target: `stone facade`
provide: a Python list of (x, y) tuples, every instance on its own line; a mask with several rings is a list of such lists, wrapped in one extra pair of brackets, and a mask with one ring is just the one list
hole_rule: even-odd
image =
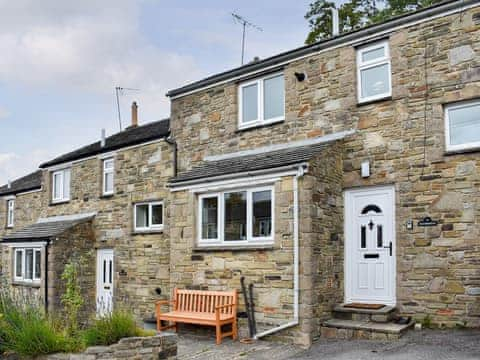
[[(114, 304), (132, 309), (139, 320), (145, 317), (151, 317), (154, 311), (154, 301), (159, 299), (158, 288), (162, 294), (169, 294), (169, 262), (168, 223), (165, 216), (163, 231), (144, 233), (135, 233), (133, 223), (134, 203), (146, 201), (164, 201), (165, 215), (168, 213), (168, 190), (165, 183), (173, 174), (172, 152), (170, 145), (162, 139), (152, 143), (118, 150), (114, 153), (115, 165), (114, 195), (105, 197), (101, 193), (102, 161), (98, 156), (73, 163), (71, 167), (71, 199), (68, 203), (51, 204), (51, 172), (44, 170), (43, 179), (43, 191), (17, 197), (15, 228), (9, 231), (19, 230), (26, 225), (36, 222), (38, 218), (96, 212), (93, 222), (93, 240), (88, 245), (88, 249), (83, 249), (83, 244), (75, 242), (72, 247), (64, 248), (61, 241), (51, 246), (52, 255), (61, 254), (63, 250), (70, 256), (76, 254), (85, 253), (89, 260), (89, 267), (86, 271), (84, 282), (90, 299), (95, 299), (96, 286), (94, 277), (96, 249), (103, 248), (114, 248), (115, 275), (114, 282)], [(49, 289), (50, 303), (59, 306), (60, 291)], [(49, 284), (51, 275), (59, 281), (60, 267), (49, 273)], [(3, 265), (11, 263), (11, 255), (7, 253), (4, 257)], [(62, 258), (58, 266), (63, 266), (67, 258)], [(7, 281), (11, 281), (11, 275), (7, 274)], [(2, 210), (0, 220), (6, 215)], [(92, 310), (90, 300), (88, 307)]]
[[(439, 326), (480, 326), (479, 308), (480, 280), (478, 269), (480, 225), (479, 201), (480, 183), (480, 164), (478, 153), (446, 154), (445, 147), (444, 105), (453, 102), (477, 98), (480, 88), (478, 72), (480, 44), (479, 7), (433, 19), (404, 28), (394, 30), (387, 36), (391, 53), (392, 97), (362, 106), (357, 104), (356, 49), (351, 45), (323, 51), (285, 65), (285, 118), (283, 122), (255, 129), (238, 130), (237, 83), (233, 81), (172, 99), (172, 133), (178, 144), (178, 171), (187, 170), (202, 162), (205, 157), (317, 137), (352, 129), (357, 131), (344, 141), (341, 160), (342, 174), (335, 172), (336, 182), (327, 189), (335, 195), (323, 195), (322, 178), (331, 174), (319, 172), (319, 177), (315, 182), (308, 174), (303, 181), (303, 197), (310, 191), (313, 199), (330, 197), (336, 208), (328, 229), (323, 235), (319, 220), (301, 218), (300, 233), (314, 231), (317, 244), (312, 243), (314, 253), (321, 254), (319, 263), (310, 263), (308, 253), (300, 257), (302, 272), (315, 274), (311, 284), (313, 301), (304, 287), (300, 317), (315, 313), (312, 329), (300, 325), (301, 333), (318, 334), (318, 322), (327, 315), (334, 301), (341, 302), (343, 295), (343, 234), (342, 191), (352, 187), (394, 184), (396, 191), (397, 274), (396, 279), (397, 304), (402, 314), (422, 319), (428, 316)], [(204, 274), (195, 270), (209, 266), (212, 273), (228, 270), (243, 255), (227, 251), (204, 254), (192, 261), (191, 251), (195, 217), (185, 204), (195, 204), (193, 194), (178, 193), (173, 201), (171, 222), (177, 224), (171, 233), (172, 259), (179, 261), (185, 272), (181, 273), (172, 268), (171, 284), (202, 282)], [(439, 226), (426, 229), (415, 225), (426, 215), (439, 220)], [(280, 259), (273, 250), (250, 253), (249, 259)], [(363, 160), (370, 160), (371, 176), (365, 179), (360, 176), (360, 165)], [(210, 288), (229, 281), (215, 277), (207, 283)], [(312, 201), (310, 211), (324, 214), (318, 202)], [(307, 76), (305, 81), (297, 82), (294, 72), (304, 72)], [(406, 230), (406, 220), (413, 220), (414, 230)], [(289, 236), (290, 232), (282, 230), (278, 237)], [(271, 266), (268, 270), (275, 276), (278, 270)], [(304, 187), (309, 181), (313, 183), (313, 190)], [(174, 258), (176, 252), (182, 252), (180, 259)], [(211, 270), (213, 266), (220, 266), (219, 270)], [(232, 280), (230, 286), (239, 286)]]

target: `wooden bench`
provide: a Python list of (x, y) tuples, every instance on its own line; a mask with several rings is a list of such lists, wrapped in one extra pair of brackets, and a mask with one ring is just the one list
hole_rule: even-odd
[[(212, 326), (216, 326), (216, 344), (220, 344), (223, 338), (228, 336), (232, 336), (233, 340), (237, 340), (237, 291), (210, 291), (182, 290), (174, 288), (174, 300), (165, 300), (156, 302), (157, 331), (162, 331), (167, 329), (174, 328), (178, 333), (178, 323), (185, 323)], [(161, 305), (172, 304), (174, 310), (164, 313), (161, 309)], [(222, 333), (222, 325), (231, 324), (232, 328), (230, 332)], [(166, 321), (172, 323), (163, 327), (161, 321)]]

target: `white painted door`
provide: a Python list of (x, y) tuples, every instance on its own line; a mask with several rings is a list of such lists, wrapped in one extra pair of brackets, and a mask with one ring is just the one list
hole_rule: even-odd
[(395, 305), (396, 300), (395, 295), (396, 290), (395, 255), (395, 191), (393, 186), (350, 190), (345, 192), (345, 302), (376, 303), (391, 305)]
[(97, 315), (101, 316), (110, 313), (113, 308), (113, 300), (114, 258), (113, 249), (99, 249), (97, 252), (97, 292), (96, 302), (97, 306)]

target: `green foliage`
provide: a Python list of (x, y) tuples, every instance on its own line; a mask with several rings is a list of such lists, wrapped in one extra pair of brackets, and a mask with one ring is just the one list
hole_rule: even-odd
[(65, 292), (61, 297), (61, 302), (64, 307), (64, 311), (65, 313), (67, 330), (70, 335), (74, 335), (78, 333), (78, 313), (84, 302), (82, 297), (80, 284), (79, 283), (79, 268), (84, 261), (81, 257), (79, 261), (70, 261), (65, 267), (61, 277), (65, 282)]
[(422, 320), (422, 327), (425, 328), (433, 328), (432, 321), (430, 314), (427, 314)]
[[(349, 0), (338, 7), (340, 32), (348, 32), (366, 26), (384, 21), (394, 17), (432, 5), (444, 0)], [(307, 44), (311, 44), (328, 37), (332, 36), (332, 18), (331, 9), (335, 7), (335, 2), (326, 0), (316, 0), (310, 4), (310, 8), (304, 17), (308, 22), (310, 27), (310, 31), (305, 42)]]
[(114, 310), (113, 312), (95, 320), (90, 328), (84, 331), (83, 335), (85, 343), (89, 346), (104, 345), (110, 345), (118, 342), (121, 338), (139, 336), (151, 335), (152, 333), (144, 331), (143, 329), (139, 329), (136, 325), (135, 320), (132, 314), (128, 312), (120, 310)]
[(59, 321), (55, 321), (47, 317), (44, 312), (37, 304), (28, 302), (22, 297), (16, 297), (11, 293), (3, 289), (0, 295), (0, 352), (13, 352), (23, 356), (29, 356), (53, 353), (56, 352), (67, 352), (80, 350), (82, 345), (68, 336), (63, 330)]

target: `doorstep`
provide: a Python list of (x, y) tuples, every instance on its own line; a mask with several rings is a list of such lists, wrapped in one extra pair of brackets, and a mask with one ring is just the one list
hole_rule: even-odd
[(395, 340), (400, 338), (403, 334), (406, 331), (414, 325), (413, 321), (407, 324), (397, 324), (392, 322), (380, 323), (367, 320), (358, 320), (340, 319), (334, 318), (324, 322), (321, 327), (321, 336), (325, 338), (346, 339), (359, 339), (382, 340)]

